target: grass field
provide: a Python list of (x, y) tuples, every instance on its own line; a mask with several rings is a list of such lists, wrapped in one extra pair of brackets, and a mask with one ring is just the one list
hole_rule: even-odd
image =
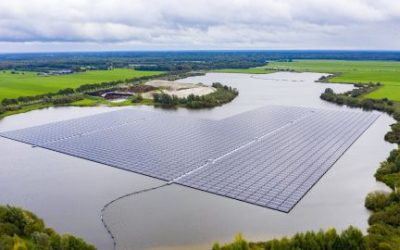
[(400, 101), (400, 62), (366, 61), (349, 61), (327, 60), (298, 60), (300, 61), (286, 62), (273, 62), (266, 66), (268, 69), (279, 70), (287, 69), (304, 72), (305, 71), (332, 73), (337, 73), (338, 75), (330, 79), (329, 82), (340, 83), (358, 83), (381, 82), (384, 86), (377, 90), (367, 95), (366, 97), (377, 99), (384, 98), (388, 98), (395, 101)]
[(220, 70), (220, 72), (239, 73), (248, 73), (255, 74), (263, 71), (267, 73), (282, 70), (292, 70), (300, 72), (311, 72), (334, 73), (339, 75), (330, 79), (329, 82), (338, 83), (358, 83), (381, 82), (384, 86), (366, 96), (369, 98), (380, 99), (386, 97), (395, 101), (400, 101), (400, 62), (378, 61), (351, 61), (329, 60), (299, 60), (291, 62), (272, 62), (265, 66), (261, 67), (239, 70), (234, 69)]
[(56, 92), (61, 89), (68, 88), (76, 88), (84, 84), (88, 84), (106, 82), (118, 80), (132, 79), (144, 76), (151, 76), (160, 74), (163, 72), (149, 71), (137, 71), (130, 69), (115, 69), (111, 70), (96, 70), (58, 76), (40, 76), (32, 72), (18, 72), (14, 75), (9, 71), (0, 71), (0, 100), (7, 98), (15, 98), (21, 96), (27, 96), (41, 94), (51, 92)]

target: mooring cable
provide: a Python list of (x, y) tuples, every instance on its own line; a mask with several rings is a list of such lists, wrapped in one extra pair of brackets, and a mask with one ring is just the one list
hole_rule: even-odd
[(114, 199), (110, 201), (103, 206), (101, 210), (101, 214), (100, 216), (102, 223), (113, 242), (113, 249), (115, 250), (116, 248), (116, 242), (115, 237), (107, 224), (104, 219), (104, 213), (107, 208), (108, 207), (115, 202), (121, 199), (131, 196), (147, 192), (161, 188), (169, 185), (173, 183), (172, 182), (168, 182), (161, 185), (145, 189), (140, 190), (125, 194)]

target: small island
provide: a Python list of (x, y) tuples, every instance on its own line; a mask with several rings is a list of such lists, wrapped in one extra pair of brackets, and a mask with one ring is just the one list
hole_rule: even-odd
[(224, 85), (218, 82), (213, 83), (211, 87), (200, 83), (198, 84), (184, 84), (172, 82), (168, 83), (164, 82), (159, 86), (163, 87), (158, 91), (152, 93), (153, 100), (156, 106), (167, 107), (165, 108), (178, 107), (184, 107), (192, 109), (206, 108), (210, 108), (222, 105), (231, 101), (238, 95), (237, 89)]
[[(156, 79), (158, 80), (151, 80), (141, 84), (122, 86), (109, 90), (102, 90), (87, 93), (89, 99), (96, 100), (93, 104), (108, 104), (112, 106), (124, 106), (141, 104), (146, 105), (153, 105), (157, 107), (168, 108), (172, 108), (183, 107), (191, 109), (210, 108), (222, 105), (231, 101), (239, 94), (238, 90), (218, 82), (213, 83), (211, 86), (201, 83), (187, 83)], [(73, 103), (73, 105), (79, 104), (80, 102)]]

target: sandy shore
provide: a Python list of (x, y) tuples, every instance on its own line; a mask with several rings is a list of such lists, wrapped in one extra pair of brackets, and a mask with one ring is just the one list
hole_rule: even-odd
[[(206, 95), (216, 91), (216, 89), (210, 86), (205, 85), (201, 84), (185, 83), (180, 83), (171, 81), (161, 80), (153, 80), (146, 83), (144, 84), (151, 86), (162, 89), (163, 92), (170, 95), (174, 95), (180, 98), (185, 98), (189, 96), (191, 94), (199, 96)], [(149, 92), (145, 94), (150, 94), (150, 97), (152, 93)]]

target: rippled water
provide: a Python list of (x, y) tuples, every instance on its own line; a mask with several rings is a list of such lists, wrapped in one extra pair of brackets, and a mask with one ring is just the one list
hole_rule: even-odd
[[(261, 240), (276, 236), (290, 234), (300, 230), (316, 229), (331, 227), (343, 228), (353, 224), (363, 229), (367, 228), (367, 219), (368, 213), (363, 206), (364, 197), (369, 191), (384, 188), (381, 184), (375, 182), (373, 174), (380, 161), (384, 160), (393, 146), (383, 141), (383, 137), (393, 120), (383, 114), (378, 120), (348, 151), (308, 194), (291, 213), (287, 214), (175, 185), (123, 199), (115, 203), (106, 210), (105, 219), (116, 236), (118, 249), (164, 249), (189, 248), (208, 249), (214, 240), (227, 241), (238, 232), (242, 232), (248, 239)], [(100, 209), (108, 201), (126, 193), (162, 184), (159, 180), (120, 170), (84, 160), (0, 138), (1, 163), (0, 168), (0, 202), (22, 206), (33, 211), (45, 219), (48, 225), (62, 232), (72, 232), (95, 244), (101, 249), (112, 249), (112, 243), (100, 221)], [(208, 110), (189, 111), (184, 109), (174, 110), (157, 110), (161, 112), (176, 112), (185, 115), (214, 119), (220, 119), (262, 106), (270, 104), (327, 108), (334, 109), (343, 108), (320, 100), (319, 95), (328, 86), (337, 91), (345, 91), (351, 89), (351, 85), (313, 83), (322, 75), (311, 73), (284, 73), (264, 75), (230, 74), (213, 73), (181, 80), (183, 82), (196, 82), (210, 83), (218, 81), (239, 89), (240, 95), (232, 102), (224, 106)], [(115, 109), (106, 107), (84, 108), (50, 108), (13, 116), (0, 120), (0, 131), (15, 129), (107, 111)], [(153, 107), (130, 107), (140, 109), (153, 110)]]

